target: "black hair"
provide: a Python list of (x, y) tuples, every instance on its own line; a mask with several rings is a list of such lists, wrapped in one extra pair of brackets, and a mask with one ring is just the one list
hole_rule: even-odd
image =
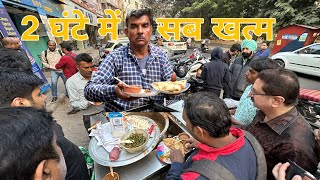
[(52, 42), (56, 44), (56, 42), (52, 40), (48, 40), (47, 42), (47, 46), (49, 42)]
[(0, 58), (0, 70), (1, 70), (5, 69), (15, 71), (25, 71), (26, 73), (33, 74), (33, 72), (31, 68), (22, 61), (14, 59), (13, 56), (9, 55), (6, 55), (8, 56), (4, 56), (1, 60)]
[(139, 18), (145, 15), (148, 16), (150, 23), (151, 26), (154, 22), (153, 19), (153, 15), (151, 9), (147, 8), (145, 9), (140, 9), (134, 10), (127, 14), (125, 22), (126, 22), (126, 23), (127, 28), (129, 24), (129, 20), (132, 16), (133, 17)]
[(288, 70), (280, 68), (276, 69), (271, 69), (265, 70), (260, 73), (259, 72), (258, 78), (264, 82), (262, 89), (267, 95), (277, 96), (281, 96), (285, 99), (284, 104), (289, 105), (295, 105), (297, 101), (299, 94), (300, 87), (298, 78), (296, 74), (289, 70)]
[(252, 61), (249, 65), (250, 67), (259, 73), (260, 72), (267, 69), (272, 69), (281, 68), (281, 67), (278, 63), (273, 60), (269, 58), (260, 58), (262, 59), (257, 59)]
[(268, 47), (270, 43), (269, 41), (268, 41), (263, 41), (261, 44), (265, 43)]
[(4, 108), (0, 108), (0, 140), (0, 175), (1, 179), (33, 179), (34, 174), (39, 163), (44, 160), (53, 159), (59, 162), (60, 158), (53, 145), (54, 136), (53, 127), (53, 118), (49, 113), (43, 110), (39, 110), (28, 107), (8, 107)]
[(43, 81), (38, 77), (36, 75), (20, 71), (5, 70), (1, 70), (0, 73), (0, 102), (0, 106), (10, 106), (10, 105), (14, 99), (18, 97), (22, 98), (26, 98), (28, 99), (32, 98), (32, 92), (38, 87), (43, 84)]
[(67, 42), (64, 42), (60, 43), (61, 48), (64, 48), (68, 51), (72, 51), (72, 46)]
[(89, 63), (93, 61), (93, 58), (87, 53), (81, 53), (76, 56), (76, 62), (78, 66), (82, 60), (83, 61)]
[(20, 38), (18, 36), (14, 35), (8, 35), (7, 37), (16, 38)]
[(225, 103), (217, 96), (212, 92), (198, 92), (189, 96), (185, 101), (184, 106), (184, 110), (189, 120), (193, 126), (198, 126), (206, 130), (211, 136), (216, 138), (223, 137), (227, 136), (229, 134), (231, 125), (231, 117), (228, 109)]
[(237, 51), (241, 52), (241, 45), (237, 43), (236, 44), (232, 44), (232, 45), (230, 49), (231, 52), (233, 52)]

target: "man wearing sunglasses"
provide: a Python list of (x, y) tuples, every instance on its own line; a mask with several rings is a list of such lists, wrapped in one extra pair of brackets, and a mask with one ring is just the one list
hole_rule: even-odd
[(267, 179), (274, 179), (272, 172), (273, 167), (280, 162), (285, 163), (289, 159), (295, 162), (309, 172), (314, 173), (317, 169), (317, 165), (318, 163), (316, 154), (317, 150), (314, 136), (308, 123), (295, 107), (296, 102), (299, 95), (299, 87), (300, 89), (298, 78), (293, 72), (283, 69), (270, 69), (260, 72), (258, 78), (254, 83), (251, 91), (249, 94), (254, 104), (259, 110), (253, 121), (246, 129), (248, 131), (257, 139), (264, 149), (265, 155), (267, 161), (268, 177)]

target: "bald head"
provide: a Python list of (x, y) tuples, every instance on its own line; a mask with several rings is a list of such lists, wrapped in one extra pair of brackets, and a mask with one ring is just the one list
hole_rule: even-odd
[(12, 38), (10, 37), (5, 37), (1, 40), (3, 45), (7, 48), (9, 48), (7, 46), (11, 44), (12, 40)]
[(20, 40), (18, 37), (4, 37), (2, 40), (2, 42), (4, 46), (5, 47), (10, 49), (14, 49), (17, 50), (21, 47)]

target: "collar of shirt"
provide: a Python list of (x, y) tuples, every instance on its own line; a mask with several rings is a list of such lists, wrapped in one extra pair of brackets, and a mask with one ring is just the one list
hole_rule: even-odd
[(80, 73), (79, 71), (76, 73), (81, 80), (86, 80)]
[(279, 116), (267, 122), (264, 122), (264, 118), (260, 119), (260, 123), (264, 123), (268, 125), (273, 131), (280, 135), (281, 135), (283, 131), (284, 131), (293, 123), (294, 123), (299, 115), (299, 114), (296, 108), (294, 106), (291, 110), (286, 113)]
[(59, 53), (58, 50), (60, 49), (57, 48), (53, 51), (51, 51), (48, 47), (47, 50), (48, 54), (49, 52), (58, 53)]
[[(152, 58), (156, 58), (157, 56), (155, 55), (156, 49), (155, 51), (154, 45), (153, 45), (150, 43), (149, 42), (148, 48), (149, 54)], [(128, 45), (128, 55), (132, 56), (132, 58), (133, 56), (135, 60), (136, 59), (135, 55), (133, 51), (130, 47), (130, 42)]]
[(223, 147), (219, 148), (214, 148), (202, 143), (198, 143), (197, 145), (199, 149), (199, 153), (192, 157), (193, 161), (195, 161), (203, 159), (215, 160), (219, 155), (226, 155), (231, 154), (235, 152), (245, 145), (245, 141), (244, 137), (244, 133), (241, 129), (232, 127), (230, 129), (231, 134), (236, 137), (237, 137), (237, 140)]

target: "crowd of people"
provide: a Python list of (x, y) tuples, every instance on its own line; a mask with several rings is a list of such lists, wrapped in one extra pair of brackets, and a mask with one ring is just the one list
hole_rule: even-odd
[[(259, 180), (270, 179), (284, 180), (287, 167), (291, 167), (287, 160), (293, 161), (310, 173), (316, 173), (320, 151), (319, 146), (320, 130), (313, 131), (308, 123), (295, 107), (299, 94), (300, 87), (298, 78), (293, 72), (283, 69), (275, 62), (269, 58), (268, 42), (263, 42), (260, 50), (256, 51), (257, 43), (253, 40), (243, 40), (241, 44), (234, 44), (226, 53), (219, 46), (212, 51), (211, 61), (204, 66), (200, 77), (204, 80), (205, 91), (194, 93), (185, 99), (182, 116), (186, 124), (186, 128), (193, 138), (188, 139), (185, 147), (190, 153), (187, 157), (179, 150), (171, 150), (170, 157), (172, 163), (165, 179), (233, 179), (244, 180), (255, 179)], [(5, 37), (1, 40), (5, 48), (0, 49), (0, 115), (0, 178), (5, 179), (90, 179), (84, 157), (79, 148), (65, 137), (62, 128), (46, 110), (46, 97), (41, 91), (42, 80), (32, 72), (32, 66), (17, 37)], [(57, 84), (59, 76), (63, 80), (72, 110), (68, 114), (76, 113), (98, 102), (105, 102), (105, 111), (122, 111), (143, 105), (149, 99), (132, 97), (123, 91), (124, 82), (129, 85), (138, 85), (145, 89), (150, 89), (153, 82), (172, 80), (176, 79), (172, 65), (166, 53), (159, 47), (150, 43), (153, 19), (150, 9), (138, 9), (127, 15), (125, 33), (130, 41), (129, 45), (120, 47), (108, 54), (96, 73), (92, 75), (93, 70), (92, 57), (86, 53), (76, 54), (72, 52), (72, 46), (66, 42), (61, 43), (59, 49), (54, 41), (48, 40), (48, 48), (41, 53), (41, 60), (44, 66), (50, 70), (52, 93), (51, 103), (58, 101)], [(220, 97), (223, 89), (223, 97), (239, 100), (239, 105), (233, 115)], [(152, 96), (152, 100), (163, 103), (165, 95)], [(115, 76), (123, 81), (117, 83)], [(178, 95), (170, 98), (180, 98)]]

